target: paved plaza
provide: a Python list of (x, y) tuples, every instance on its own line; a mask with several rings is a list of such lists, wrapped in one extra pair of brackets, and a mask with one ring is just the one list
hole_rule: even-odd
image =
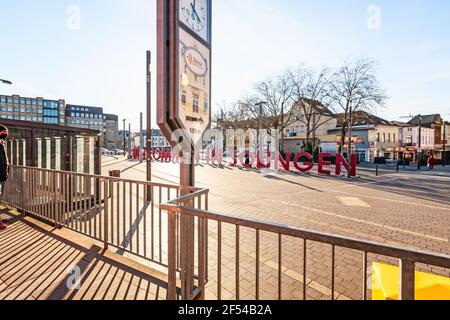
[(102, 244), (65, 229), (59, 230), (29, 217), (21, 216), (15, 211), (0, 205), (0, 218), (10, 220), (8, 229), (0, 233), (0, 300), (166, 300), (167, 277), (162, 273), (109, 251), (102, 252)]
[[(344, 177), (325, 177), (314, 174), (304, 175), (295, 173), (265, 174), (255, 170), (226, 166), (220, 167), (203, 164), (197, 167), (196, 174), (197, 187), (210, 189), (210, 210), (269, 222), (356, 238), (446, 254), (450, 254), (450, 178), (447, 172), (407, 172), (381, 171), (378, 178), (373, 170), (360, 170), (357, 177), (350, 180)], [(361, 299), (363, 288), (362, 253), (337, 248), (336, 268), (336, 296), (340, 299)], [(328, 299), (331, 295), (331, 272), (330, 247), (316, 243), (308, 243), (307, 296), (312, 299)], [(303, 272), (299, 258), (303, 254), (302, 242), (288, 238), (283, 240), (283, 299), (299, 299), (302, 295)], [(276, 236), (268, 234), (263, 238), (262, 285), (261, 299), (276, 299), (278, 265)], [(254, 234), (245, 231), (241, 237), (241, 299), (255, 299)], [(223, 298), (235, 299), (235, 231), (231, 227), (223, 233), (226, 248), (223, 253), (222, 270)], [(103, 175), (114, 169), (122, 170), (122, 178), (145, 180), (146, 165), (117, 158), (103, 158)], [(153, 181), (174, 184), (178, 182), (178, 166), (170, 163), (153, 163)], [(216, 289), (215, 274), (218, 262), (213, 259), (215, 251), (214, 237), (216, 233), (213, 225), (210, 231), (210, 298), (215, 298)], [(450, 277), (450, 272), (443, 269), (419, 266), (423, 270)], [(381, 261), (399, 265), (398, 261), (378, 256), (369, 256), (370, 261)]]

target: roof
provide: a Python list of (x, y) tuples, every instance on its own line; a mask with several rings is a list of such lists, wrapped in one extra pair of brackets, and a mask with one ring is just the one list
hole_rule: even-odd
[[(353, 127), (364, 126), (371, 126), (386, 125), (393, 126), (397, 124), (394, 124), (394, 123), (374, 115), (367, 112), (360, 111), (353, 113)], [(342, 127), (344, 116), (343, 118), (343, 114), (339, 114), (338, 117), (338, 121), (337, 128)]]
[(78, 134), (96, 135), (100, 134), (100, 131), (96, 130), (81, 128), (67, 126), (63, 125), (47, 124), (36, 122), (17, 120), (5, 119), (1, 118), (0, 123), (11, 129), (12, 128), (31, 129), (35, 128), (36, 129), (52, 130), (61, 131)]
[[(299, 102), (295, 105), (297, 105), (300, 103), (305, 103), (305, 102), (314, 109), (318, 110), (318, 114), (319, 113), (322, 115), (333, 117), (335, 116), (335, 113), (331, 110), (325, 106), (320, 101), (307, 98), (301, 98)], [(296, 106), (292, 107), (295, 108), (295, 107)]]
[(440, 115), (438, 114), (435, 114), (431, 115), (418, 115), (408, 122), (408, 124), (415, 125), (421, 125), (419, 124), (425, 125), (429, 125), (438, 124), (442, 123), (442, 119)]

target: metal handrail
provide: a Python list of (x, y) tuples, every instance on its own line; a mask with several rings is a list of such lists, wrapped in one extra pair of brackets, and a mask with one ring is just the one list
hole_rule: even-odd
[(361, 240), (354, 238), (334, 235), (326, 233), (278, 224), (240, 217), (236, 215), (226, 214), (219, 213), (170, 204), (161, 204), (161, 208), (165, 210), (178, 212), (182, 214), (214, 221), (231, 224), (242, 227), (272, 233), (304, 239), (345, 248), (387, 256), (399, 259), (411, 259), (418, 263), (428, 264), (439, 267), (450, 269), (450, 255), (446, 255), (393, 245), (386, 244), (378, 242)]
[[(401, 263), (401, 299), (414, 299), (414, 290), (415, 264), (417, 263), (450, 269), (450, 255), (441, 254), (376, 242), (357, 239), (246, 218), (240, 216), (209, 211), (208, 204), (209, 190), (197, 188), (181, 188), (180, 186), (85, 174), (19, 166), (12, 166), (10, 181), (6, 186), (3, 202), (24, 211), (104, 242), (106, 248), (110, 245), (168, 268), (169, 281), (168, 286), (168, 299), (175, 299), (178, 273), (182, 279), (182, 297), (186, 299), (204, 298), (208, 276), (208, 239), (211, 235), (208, 230), (209, 221), (217, 223), (218, 299), (221, 295), (222, 224), (228, 224), (236, 227), (235, 251), (236, 255), (236, 299), (240, 297), (239, 272), (241, 228), (256, 230), (256, 298), (259, 299), (260, 238), (262, 232), (278, 234), (278, 263), (279, 289), (278, 298), (282, 299), (282, 237), (290, 237), (302, 239), (304, 243), (303, 269), (306, 270), (307, 241), (330, 245), (332, 249), (332, 283), (331, 298), (335, 298), (335, 251), (336, 247), (364, 252), (364, 289), (363, 298), (367, 299), (367, 254), (375, 254), (399, 259)], [(195, 263), (198, 266), (197, 286), (193, 288)], [(304, 271), (303, 292), (306, 300), (306, 271)], [(196, 263), (192, 252), (196, 247), (198, 251)], [(198, 240), (192, 236), (197, 232)], [(171, 192), (177, 195), (172, 197)], [(145, 198), (150, 195), (150, 200)]]
[[(169, 240), (173, 235), (175, 216), (197, 218), (199, 222), (199, 234), (205, 233), (204, 225), (211, 221), (217, 222), (218, 229), (217, 237), (218, 245), (217, 252), (218, 266), (217, 285), (218, 299), (221, 300), (221, 283), (222, 273), (221, 269), (222, 253), (222, 224), (228, 224), (236, 227), (236, 240), (235, 244), (236, 256), (236, 299), (239, 300), (240, 294), (240, 232), (241, 228), (256, 230), (256, 299), (259, 300), (260, 283), (259, 279), (260, 263), (260, 235), (262, 231), (278, 235), (278, 298), (282, 300), (282, 237), (287, 236), (302, 239), (304, 248), (303, 257), (303, 299), (306, 299), (306, 257), (307, 253), (306, 244), (309, 241), (330, 245), (332, 249), (331, 259), (332, 265), (331, 270), (332, 274), (331, 297), (335, 301), (335, 277), (336, 247), (359, 251), (364, 254), (363, 265), (364, 274), (363, 285), (363, 299), (367, 300), (367, 291), (368, 285), (367, 280), (368, 254), (373, 254), (400, 259), (400, 300), (415, 300), (415, 281), (416, 263), (450, 269), (450, 256), (441, 254), (376, 242), (362, 240), (278, 224), (264, 222), (233, 215), (213, 212), (206, 210), (198, 209), (179, 204), (188, 202), (194, 195), (184, 197), (161, 205), (161, 208), (169, 212)], [(175, 257), (171, 256), (175, 253), (175, 247), (169, 245), (169, 289), (168, 293), (169, 299), (175, 299)], [(194, 298), (199, 297), (204, 299), (208, 269), (202, 269), (204, 273), (199, 275), (199, 279), (203, 279), (196, 288), (190, 288)], [(199, 252), (199, 263), (204, 263), (204, 259), (208, 259), (208, 249)], [(203, 248), (208, 238), (199, 239), (198, 246)], [(203, 190), (196, 193), (200, 194), (208, 190)], [(194, 245), (189, 243), (188, 247)]]
[[(82, 177), (89, 178), (104, 179), (110, 181), (116, 182), (133, 183), (138, 183), (145, 186), (152, 187), (150, 186), (157, 187), (176, 189), (180, 190), (182, 188), (178, 185), (173, 185), (161, 183), (145, 181), (143, 180), (137, 180), (120, 178), (116, 177), (112, 177), (101, 175), (90, 174), (82, 173), (67, 171), (60, 171), (51, 169), (20, 166), (18, 165), (10, 165), (11, 168), (25, 169), (49, 173), (60, 173), (69, 175), (75, 177)], [(198, 188), (190, 187), (187, 190), (190, 192), (198, 191)]]

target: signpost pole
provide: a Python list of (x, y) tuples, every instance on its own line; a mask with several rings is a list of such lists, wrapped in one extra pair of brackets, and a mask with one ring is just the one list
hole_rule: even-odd
[(141, 111), (140, 118), (140, 138), (139, 155), (139, 161), (142, 165), (143, 161), (144, 140), (143, 131), (143, 114)]
[[(162, 132), (175, 149), (181, 142), (183, 147), (182, 162), (180, 166), (180, 183), (181, 195), (188, 195), (191, 191), (190, 187), (195, 187), (194, 145), (199, 144), (204, 132), (209, 126), (211, 122), (211, 66), (211, 0), (198, 0), (188, 4), (183, 1), (175, 0), (157, 0), (158, 47), (157, 54), (158, 61), (157, 102), (157, 122)], [(195, 218), (180, 213), (180, 229), (181, 256), (180, 260), (181, 294), (182, 300), (192, 300), (194, 292)], [(174, 294), (174, 279), (176, 275), (176, 258), (172, 248), (169, 259), (169, 296), (173, 298)], [(180, 140), (174, 142), (172, 135), (179, 132)], [(195, 199), (185, 205), (195, 207)], [(202, 278), (203, 274), (199, 274), (199, 283)]]
[[(147, 50), (146, 57), (146, 65), (147, 85), (146, 89), (147, 103), (147, 115), (146, 134), (146, 138), (147, 168), (146, 172), (147, 174), (146, 178), (148, 182), (152, 181), (152, 133), (151, 102), (151, 89), (152, 81), (151, 76), (152, 78), (151, 69), (151, 52)], [(147, 201), (151, 201), (152, 197), (151, 196), (151, 188), (148, 188), (147, 193)]]

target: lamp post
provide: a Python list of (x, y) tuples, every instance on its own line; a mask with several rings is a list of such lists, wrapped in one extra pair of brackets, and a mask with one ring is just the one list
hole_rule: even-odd
[(8, 80), (0, 79), (0, 83), (8, 85), (12, 85), (12, 82)]
[(419, 126), (418, 145), (417, 155), (418, 159), (418, 170), (421, 170), (422, 151), (422, 143), (421, 145), (422, 139), (422, 115), (418, 115)]
[(256, 102), (255, 106), (259, 107), (258, 114), (259, 114), (258, 121), (258, 131), (257, 135), (258, 151), (261, 151), (260, 132), (262, 131), (263, 127), (262, 121), (263, 113), (263, 106), (268, 103), (264, 101), (261, 101), (257, 103)]
[(123, 119), (123, 147), (124, 155), (126, 155), (126, 119)]
[(446, 152), (447, 138), (446, 127), (446, 123), (444, 120), (443, 131), (443, 154), (442, 158), (443, 166), (444, 168), (446, 165)]

